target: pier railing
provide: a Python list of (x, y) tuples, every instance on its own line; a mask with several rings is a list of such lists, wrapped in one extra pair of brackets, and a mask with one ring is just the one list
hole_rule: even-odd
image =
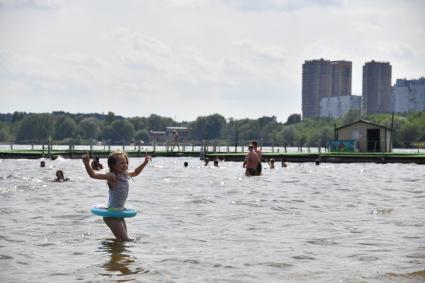
[[(123, 144), (119, 145), (115, 144), (97, 144), (75, 145), (42, 144), (0, 144), (0, 151), (42, 151), (47, 154), (54, 151), (106, 151), (110, 152), (114, 150), (118, 150), (148, 152), (198, 152), (233, 153), (244, 153), (248, 151), (247, 145), (236, 146), (232, 145), (221, 145), (213, 143), (180, 143), (178, 149), (177, 146), (173, 147), (172, 144), (164, 143), (153, 143), (155, 144), (145, 145)], [(299, 147), (293, 147), (278, 145), (273, 145), (260, 147), (263, 152), (278, 153), (289, 153), (302, 152), (309, 153), (326, 152), (329, 150), (325, 147), (315, 147), (306, 145)]]

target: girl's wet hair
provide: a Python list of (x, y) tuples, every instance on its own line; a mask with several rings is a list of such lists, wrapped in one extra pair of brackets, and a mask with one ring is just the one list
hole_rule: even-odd
[(128, 165), (128, 158), (127, 154), (123, 151), (119, 150), (114, 150), (109, 156), (107, 161), (110, 172), (114, 172), (114, 169), (113, 169), (117, 161), (117, 157), (120, 156), (124, 156)]

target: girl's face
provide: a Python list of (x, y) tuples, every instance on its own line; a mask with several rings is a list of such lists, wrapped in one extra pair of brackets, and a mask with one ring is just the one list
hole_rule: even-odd
[(117, 156), (116, 162), (113, 169), (114, 169), (114, 172), (118, 173), (118, 174), (126, 172), (128, 168), (128, 162), (127, 158), (123, 155), (118, 155), (120, 156)]

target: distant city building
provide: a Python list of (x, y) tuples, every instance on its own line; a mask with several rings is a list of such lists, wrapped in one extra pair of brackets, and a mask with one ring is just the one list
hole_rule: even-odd
[(385, 62), (378, 62), (372, 61), (366, 63), (363, 67), (363, 110), (366, 114), (391, 112), (390, 92), (391, 94), (391, 83), (392, 67), (389, 63)]
[(333, 61), (321, 59), (319, 60), (315, 60), (305, 61), (303, 65), (302, 82), (302, 108), (303, 118), (316, 118), (320, 117), (320, 103), (322, 98), (334, 96), (347, 96), (351, 95), (352, 63), (347, 61)]
[(332, 82), (332, 68), (331, 61), (322, 59), (316, 60), (307, 61), (303, 64), (302, 77), (302, 110), (303, 118), (315, 118), (319, 117), (320, 111), (320, 98), (325, 97), (331, 96)]
[(332, 61), (332, 96), (350, 96), (352, 88), (352, 62), (346, 61)]
[(357, 110), (361, 111), (361, 107), (362, 97), (354, 95), (348, 95), (344, 96), (323, 97), (320, 102), (320, 118), (328, 118), (337, 119), (341, 118), (351, 110)]
[(425, 79), (423, 76), (422, 78), (413, 80), (397, 79), (396, 83), (392, 89), (391, 98), (392, 111), (399, 113), (404, 113), (424, 111), (425, 109)]

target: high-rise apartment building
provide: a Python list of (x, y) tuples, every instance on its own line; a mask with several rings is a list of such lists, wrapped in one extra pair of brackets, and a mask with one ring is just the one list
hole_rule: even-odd
[(361, 96), (353, 95), (347, 95), (345, 96), (339, 96), (325, 97), (321, 99), (320, 104), (320, 117), (327, 118), (337, 119), (341, 118), (345, 115), (351, 110), (356, 110), (361, 111)]
[(323, 97), (340, 96), (344, 96), (351, 95), (351, 91), (352, 63), (347, 61), (333, 61), (321, 59), (319, 60), (315, 60), (305, 61), (303, 65), (302, 82), (302, 108), (303, 118), (318, 118), (320, 115), (320, 102)]
[(319, 117), (320, 111), (320, 98), (325, 97), (331, 96), (332, 80), (332, 68), (331, 61), (322, 59), (316, 60), (307, 61), (303, 64), (302, 79), (302, 108), (303, 118), (315, 118)]
[(346, 61), (332, 61), (332, 95), (333, 97), (338, 96), (351, 96), (352, 84), (352, 62)]
[(387, 62), (378, 62), (372, 61), (366, 63), (363, 67), (363, 94), (362, 92), (363, 100), (363, 110), (366, 114), (375, 113), (382, 113), (391, 111), (391, 103), (390, 99), (391, 87), (391, 79), (392, 69), (391, 65)]
[(392, 105), (391, 108), (392, 111), (398, 113), (404, 113), (424, 111), (425, 109), (425, 78), (423, 77), (419, 79), (408, 80), (406, 79), (397, 79), (396, 83), (392, 89), (391, 98)]

